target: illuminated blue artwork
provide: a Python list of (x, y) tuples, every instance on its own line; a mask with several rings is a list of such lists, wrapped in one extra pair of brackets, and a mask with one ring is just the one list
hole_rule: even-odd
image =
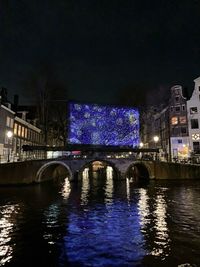
[(69, 143), (74, 144), (81, 144), (104, 145), (127, 146), (135, 147), (139, 145), (139, 111), (135, 108), (105, 106), (93, 104), (87, 104), (69, 103), (69, 122), (70, 122), (68, 139)]

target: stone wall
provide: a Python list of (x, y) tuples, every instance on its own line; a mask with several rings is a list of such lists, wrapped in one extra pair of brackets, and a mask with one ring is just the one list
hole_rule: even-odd
[(0, 185), (4, 185), (21, 184), (29, 184), (35, 181), (37, 172), (40, 167), (44, 164), (44, 160), (38, 160), (34, 161), (30, 161), (18, 162), (10, 163), (0, 164)]
[[(80, 170), (83, 163), (82, 161), (78, 161), (80, 163), (73, 168), (71, 161), (65, 162), (57, 162), (50, 160), (36, 160), (34, 161), (29, 161), (0, 164), (0, 185), (25, 184), (30, 184), (34, 182), (40, 182), (56, 178), (64, 175), (71, 170), (72, 175), (76, 170)], [(200, 165), (195, 165), (174, 163), (160, 162), (142, 161), (136, 164), (142, 164), (148, 170), (150, 179), (200, 179)], [(42, 174), (41, 179), (37, 180), (37, 176), (38, 172), (45, 164), (48, 166)], [(65, 163), (68, 167), (69, 165), (68, 170), (65, 166), (61, 166)], [(116, 168), (120, 169), (116, 162)], [(48, 164), (52, 161), (53, 164)], [(74, 177), (71, 177), (73, 181)], [(119, 163), (120, 166), (120, 160)]]
[(158, 162), (154, 162), (154, 175), (155, 179), (200, 179), (200, 165), (183, 164), (177, 163)]

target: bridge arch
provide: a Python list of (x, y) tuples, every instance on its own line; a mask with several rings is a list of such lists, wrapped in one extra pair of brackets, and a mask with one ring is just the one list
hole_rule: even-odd
[(69, 176), (69, 178), (70, 182), (73, 178), (73, 174), (71, 170), (68, 165), (64, 162), (60, 161), (52, 161), (45, 164), (37, 171), (36, 178), (35, 182), (40, 182), (50, 180), (50, 177), (54, 179), (54, 178), (58, 178), (60, 176), (66, 175), (66, 177)]
[(104, 163), (108, 166), (112, 167), (115, 174), (117, 178), (120, 176), (120, 170), (116, 167), (115, 163), (114, 163), (111, 161), (100, 158), (96, 158), (90, 161), (88, 161), (80, 167), (78, 175), (78, 179), (81, 179), (81, 176), (85, 168), (87, 168), (87, 167), (92, 165), (93, 163), (98, 162)]
[(145, 162), (136, 161), (129, 165), (128, 169), (126, 170), (125, 177), (133, 179), (133, 181), (138, 182), (144, 182), (149, 180), (152, 176), (152, 171), (149, 165), (144, 163)]

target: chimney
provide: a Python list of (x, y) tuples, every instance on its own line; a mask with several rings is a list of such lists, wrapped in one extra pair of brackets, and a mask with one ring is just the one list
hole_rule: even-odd
[(14, 111), (17, 112), (18, 108), (19, 100), (19, 96), (18, 95), (14, 95)]
[(3, 104), (7, 103), (8, 99), (7, 101), (7, 89), (2, 87), (1, 92), (1, 100), (2, 104)]

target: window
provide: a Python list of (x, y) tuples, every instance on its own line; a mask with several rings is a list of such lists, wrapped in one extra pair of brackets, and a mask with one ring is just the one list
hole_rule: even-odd
[(17, 125), (18, 127), (17, 123), (14, 123), (14, 134), (17, 135)]
[(198, 88), (200, 92), (200, 85)]
[(198, 152), (200, 150), (200, 146), (199, 142), (193, 142), (193, 148), (194, 152)]
[(175, 89), (175, 93), (176, 95), (180, 94), (180, 89), (176, 88), (178, 89)]
[(172, 105), (170, 109), (171, 111), (172, 113), (173, 111), (173, 107)]
[(24, 137), (24, 127), (22, 127), (21, 130), (21, 136)]
[(186, 127), (181, 127), (181, 132), (182, 134), (186, 134), (187, 132)]
[(182, 139), (178, 139), (177, 142), (178, 140), (178, 144), (182, 144)]
[(171, 120), (171, 124), (174, 125), (178, 124), (178, 117), (172, 117)]
[(179, 102), (179, 97), (177, 95), (175, 98), (176, 103), (177, 102)]
[(185, 105), (182, 105), (182, 111), (185, 111)]
[(200, 134), (192, 134), (192, 140), (199, 140), (200, 138)]
[(25, 128), (25, 136), (23, 137), (27, 138), (27, 128)]
[(176, 112), (180, 112), (181, 109), (180, 106), (176, 106), (175, 109)]
[(5, 136), (5, 144), (8, 144), (8, 137), (6, 133)]
[(18, 136), (21, 136), (21, 125), (18, 125)]
[(186, 124), (186, 116), (180, 116), (179, 118), (180, 124)]
[(197, 107), (191, 107), (190, 110), (190, 114), (194, 114), (198, 112), (197, 109)]
[(199, 128), (198, 119), (191, 119), (191, 128), (194, 129), (198, 129)]
[(174, 136), (178, 136), (179, 134), (179, 128), (176, 127), (172, 129), (172, 135)]
[(14, 121), (11, 117), (10, 122), (10, 127), (13, 128)]
[(7, 116), (6, 122), (6, 126), (9, 127), (10, 127), (10, 117)]

